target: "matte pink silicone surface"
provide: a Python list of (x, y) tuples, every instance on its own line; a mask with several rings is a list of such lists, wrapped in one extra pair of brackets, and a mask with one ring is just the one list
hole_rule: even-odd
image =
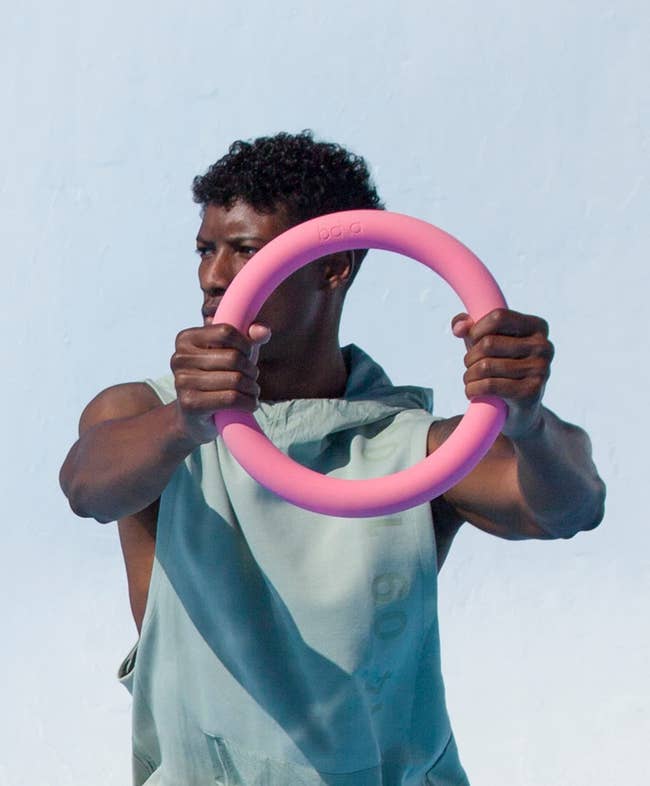
[[(494, 308), (506, 307), (506, 302), (497, 284), (485, 266), (470, 250), (449, 234), (426, 222), (404, 215), (376, 209), (335, 213), (310, 220), (288, 230), (260, 249), (238, 274), (227, 290), (212, 322), (230, 324), (245, 334), (264, 302), (277, 286), (294, 271), (313, 260), (337, 251), (361, 248), (375, 248), (396, 252), (418, 260), (444, 278), (461, 298), (466, 310), (475, 322)], [(322, 513), (347, 517), (376, 516), (396, 512), (426, 502), (445, 492), (471, 471), (487, 452), (502, 428), (507, 412), (506, 404), (496, 396), (472, 400), (459, 425), (441, 447), (425, 459), (410, 468), (382, 478), (359, 480), (343, 480), (325, 476), (299, 465), (276, 448), (264, 435), (251, 414), (232, 410), (215, 413), (215, 422), (231, 453), (253, 478), (283, 498), (303, 508)]]

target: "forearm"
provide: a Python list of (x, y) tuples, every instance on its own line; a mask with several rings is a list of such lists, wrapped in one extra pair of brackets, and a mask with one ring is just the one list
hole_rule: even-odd
[(178, 429), (174, 402), (140, 415), (98, 423), (83, 434), (71, 449), (61, 469), (60, 482), (74, 512), (82, 517), (92, 517), (102, 522), (113, 521), (144, 509), (159, 497), (177, 467), (196, 446)]
[(564, 422), (548, 409), (542, 407), (542, 414), (538, 426), (528, 435), (511, 440), (516, 456), (518, 481), (522, 499), (531, 517), (540, 528), (554, 537), (570, 537), (580, 531), (592, 529), (602, 520), (604, 509), (605, 487), (592, 460), (590, 441), (586, 433), (577, 427)]

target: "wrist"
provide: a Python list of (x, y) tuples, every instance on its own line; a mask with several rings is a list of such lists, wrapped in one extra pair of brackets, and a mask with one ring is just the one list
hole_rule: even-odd
[(171, 438), (170, 447), (172, 451), (180, 453), (184, 457), (188, 455), (201, 445), (205, 440), (201, 440), (191, 429), (178, 404), (178, 400), (175, 400), (166, 406), (171, 419), (170, 426), (170, 436)]
[(543, 432), (546, 426), (546, 422), (544, 408), (540, 405), (536, 407), (534, 411), (520, 410), (513, 406), (509, 405), (508, 417), (502, 431), (503, 435), (507, 437), (512, 441), (516, 443), (538, 438)]

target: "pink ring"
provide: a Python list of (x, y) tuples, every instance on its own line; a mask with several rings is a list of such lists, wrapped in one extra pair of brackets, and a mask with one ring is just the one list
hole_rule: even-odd
[[(485, 455), (501, 430), (507, 413), (506, 403), (491, 396), (473, 399), (455, 431), (436, 451), (410, 468), (381, 478), (354, 480), (331, 478), (297, 464), (278, 449), (266, 438), (251, 413), (232, 410), (215, 412), (214, 420), (229, 450), (246, 471), (261, 484), (295, 505), (324, 514), (348, 517), (378, 516), (397, 512), (429, 501), (445, 492), (471, 471)], [(467, 248), (447, 233), (426, 222), (405, 215), (378, 210), (359, 210), (329, 214), (292, 227), (261, 248), (238, 274), (221, 301), (212, 323), (229, 323), (245, 335), (264, 302), (279, 284), (293, 272), (313, 260), (338, 251), (363, 248), (375, 248), (396, 252), (416, 259), (439, 274), (454, 289), (475, 322), (493, 309), (506, 307), (506, 302), (496, 282), (481, 261)]]

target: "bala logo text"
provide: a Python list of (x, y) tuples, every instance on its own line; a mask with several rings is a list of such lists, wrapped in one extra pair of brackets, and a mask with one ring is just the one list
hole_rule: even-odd
[(349, 224), (337, 224), (329, 226), (321, 225), (318, 228), (319, 241), (322, 242), (344, 238), (358, 236), (363, 233), (363, 228), (360, 222), (356, 221)]

